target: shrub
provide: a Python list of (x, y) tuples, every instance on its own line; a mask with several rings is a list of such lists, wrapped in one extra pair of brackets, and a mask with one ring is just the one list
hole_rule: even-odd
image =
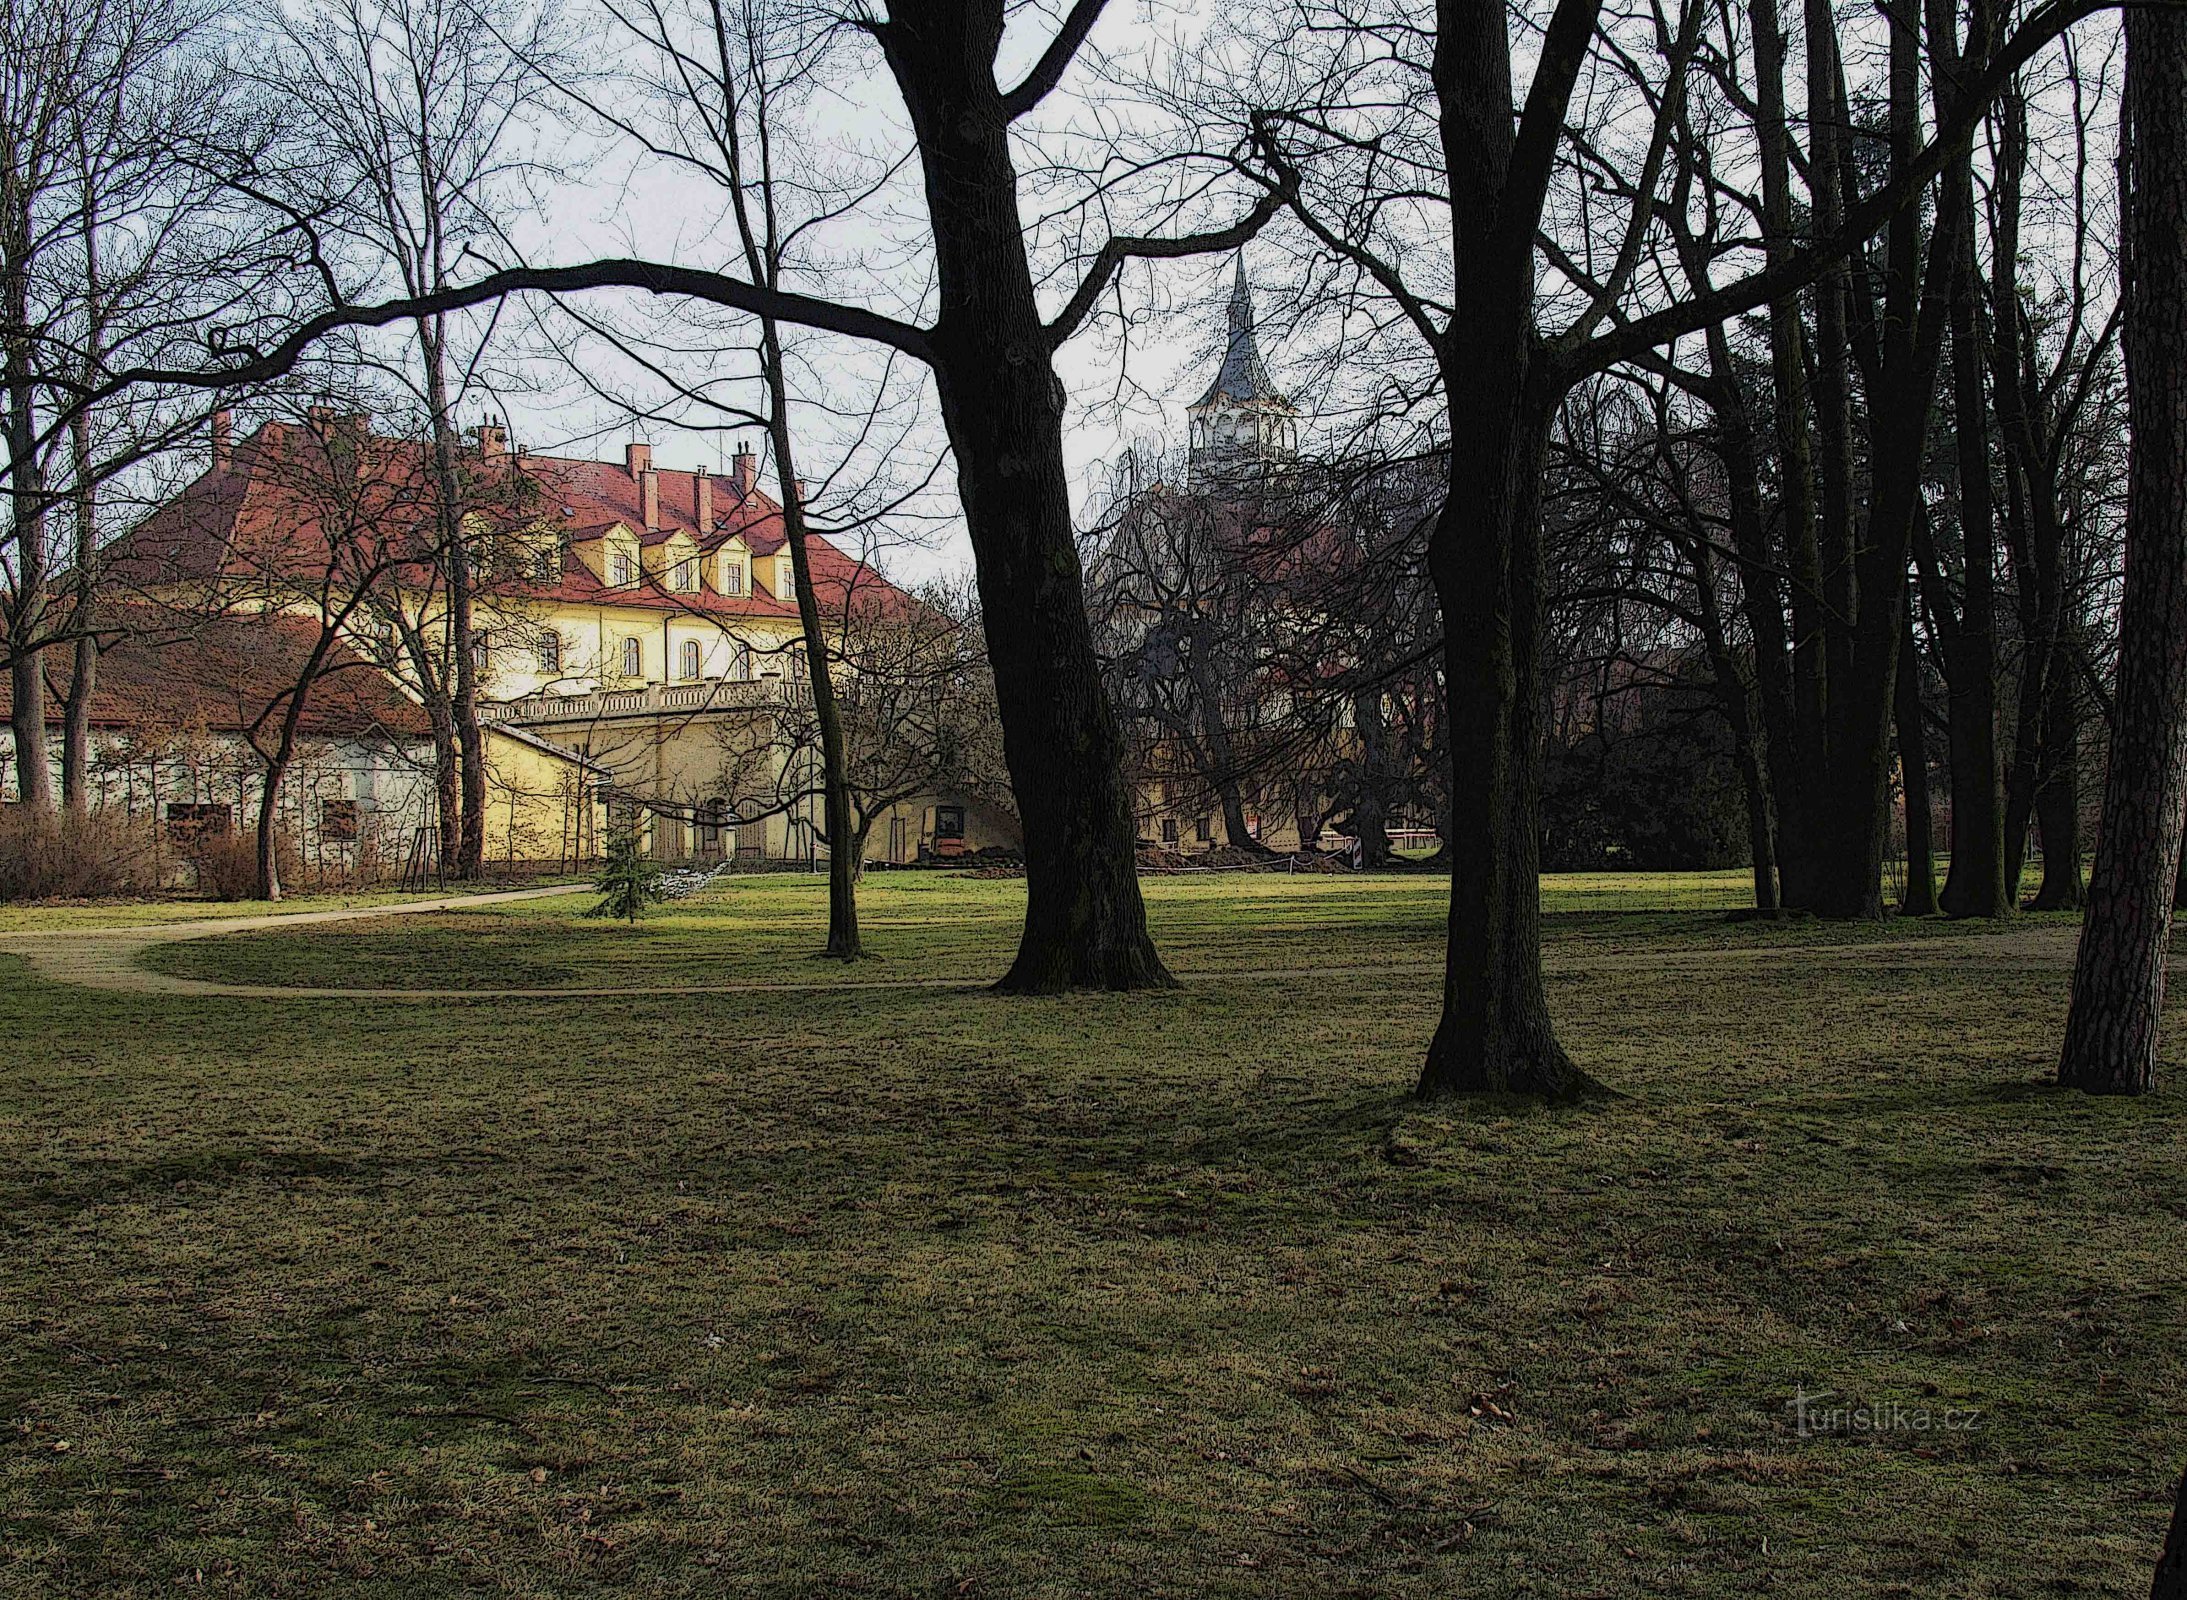
[(153, 893), (158, 888), (150, 832), (117, 814), (97, 812), (84, 816), (34, 812), (17, 805), (0, 814), (0, 901), (96, 898)]
[[(210, 836), (191, 846), (188, 855), (198, 891), (219, 902), (257, 899), (257, 834), (254, 830), (235, 834)], [(307, 873), (287, 838), (276, 833), (277, 873), (284, 893), (313, 887), (317, 877)]]
[(662, 872), (657, 864), (643, 857), (635, 830), (617, 827), (609, 836), (603, 860), (593, 884), (604, 896), (587, 914), (594, 917), (619, 917), (635, 924), (647, 903), (661, 899)]

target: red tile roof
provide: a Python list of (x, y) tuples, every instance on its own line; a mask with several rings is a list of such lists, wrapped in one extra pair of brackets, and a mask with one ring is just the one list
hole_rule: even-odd
[[(98, 619), (103, 648), (94, 683), (91, 712), (93, 725), (144, 735), (165, 732), (239, 733), (294, 686), (317, 638), (317, 623), (298, 618), (258, 614), (193, 619), (160, 607), (111, 607)], [(401, 694), (380, 670), (337, 643), (307, 695), (301, 729), (307, 737), (424, 736), (430, 729), (422, 708)], [(62, 698), (73, 678), (72, 647), (45, 652), (49, 720), (59, 721)], [(0, 718), (11, 706), (10, 686), (0, 677)], [(278, 730), (279, 707), (266, 725), (269, 734)]]
[[(270, 422), (236, 446), (230, 461), (202, 475), (105, 552), (105, 567), (124, 582), (141, 586), (225, 577), (246, 582), (284, 575), (316, 582), (336, 558), (360, 566), (394, 552), (409, 560), (417, 584), (428, 578), (423, 563), (432, 547), (433, 499), (423, 443), (374, 435), (351, 424)], [(658, 468), (656, 526), (645, 528), (642, 483), (623, 464), (526, 454), (483, 455), (467, 448), (462, 459), (472, 510), (517, 527), (545, 521), (571, 539), (596, 538), (620, 522), (651, 546), (683, 533), (708, 552), (739, 536), (755, 556), (771, 556), (785, 544), (780, 506), (755, 487), (741, 494), (734, 475), (708, 475), (715, 507), (715, 529), (700, 533), (697, 472)], [(605, 585), (566, 547), (562, 574), (550, 584), (519, 573), (496, 574), (491, 588), (510, 599), (602, 604), (726, 615), (795, 616), (794, 596), (777, 594), (753, 571), (743, 596), (668, 591), (652, 578), (624, 588)], [(911, 601), (877, 572), (814, 533), (807, 546), (821, 604), (835, 610), (853, 598), (893, 607)], [(345, 475), (329, 470), (347, 449), (366, 453), (372, 471), (330, 490)]]

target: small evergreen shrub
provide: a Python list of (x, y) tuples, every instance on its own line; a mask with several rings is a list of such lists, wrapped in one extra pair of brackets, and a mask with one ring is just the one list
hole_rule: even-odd
[(662, 872), (658, 865), (642, 855), (636, 830), (621, 826), (610, 833), (601, 866), (593, 882), (603, 897), (586, 915), (598, 917), (618, 917), (635, 924), (648, 903), (662, 899)]

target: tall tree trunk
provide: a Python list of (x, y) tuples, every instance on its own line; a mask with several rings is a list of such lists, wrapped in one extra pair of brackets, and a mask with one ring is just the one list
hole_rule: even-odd
[[(1872, 918), (1882, 914), (1880, 873), (1888, 832), (1890, 730), (1904, 621), (1908, 560), (1922, 503), (1923, 450), (1932, 416), (1959, 229), (1970, 224), (1956, 200), (1961, 192), (1948, 184), (1940, 192), (1925, 262), (1919, 207), (1902, 207), (1885, 226), (1878, 308), (1864, 286), (1850, 328), (1852, 348), (1868, 371), (1869, 482), (1867, 528), (1855, 538), (1849, 497), (1826, 515), (1825, 587), (1831, 617), (1826, 718), (1827, 764), (1816, 815), (1822, 867), (1810, 908), (1827, 917)], [(1893, 175), (1907, 169), (1921, 143), (1922, 18), (1913, 7), (1890, 11), (1889, 138)], [(1931, 50), (1940, 60), (1953, 60), (1948, 21), (1938, 29), (1932, 16)], [(1850, 490), (1825, 469), (1826, 505)], [(1825, 105), (1839, 105), (1834, 78)], [(1839, 182), (1850, 193), (1849, 168)]]
[[(2079, 730), (2080, 706), (2070, 669), (2051, 673), (2046, 700), (2042, 778), (2034, 800), (2043, 849), (2043, 877), (2031, 908), (2038, 910), (2080, 910), (2084, 903), (2081, 861)], [(2060, 656), (2069, 660), (2068, 651), (2061, 647)]]
[(448, 390), (445, 322), (438, 316), (418, 320), (418, 335), (425, 371), (436, 508), (448, 594), (448, 628), (453, 686), (449, 709), (456, 752), (459, 798), (454, 857), (446, 862), (450, 875), (465, 882), (482, 877), (487, 793), (483, 735), (479, 726), (473, 559), (464, 525), (465, 492), (458, 457), (460, 445)]
[(1542, 730), (1539, 686), (1539, 492), (1546, 466), (1549, 414), (1526, 387), (1524, 342), (1506, 334), (1501, 371), (1482, 371), (1480, 384), (1450, 388), (1452, 463), (1450, 489), (1430, 546), (1430, 568), (1445, 617), (1444, 650), (1453, 759), (1452, 874), (1443, 1010), (1417, 1089), (1421, 1095), (1502, 1090), (1564, 1099), (1594, 1089), (1556, 1039), (1542, 983), (1539, 918), (1539, 792)]
[(1906, 875), (1899, 909), (1905, 916), (1932, 916), (1938, 911), (1932, 831), (1932, 805), (1920, 683), (1920, 664), (1910, 625), (1902, 645), (1895, 694), (1895, 720), (1899, 752), (1906, 847)]
[(279, 799), (289, 762), (286, 755), (267, 759), (262, 777), (255, 838), (256, 899), (277, 903), (284, 895), (278, 871), (277, 818)]
[[(98, 552), (97, 497), (91, 411), (80, 408), (70, 421), (74, 545), (70, 620), (76, 632), (69, 685), (63, 704), (62, 804), (70, 815), (81, 818), (89, 807), (90, 716), (100, 650), (93, 632)], [(78, 146), (87, 202), (80, 218), (85, 325), (79, 357), (86, 391), (94, 386), (104, 360), (107, 311), (102, 284), (100, 218), (94, 177)]]
[[(1731, 482), (1733, 537), (1742, 561), (1741, 588), (1753, 650), (1756, 694), (1766, 743), (1775, 825), (1771, 833), (1784, 904), (1805, 907), (1814, 899), (1813, 829), (1809, 816), (1822, 761), (1819, 682), (1813, 680), (1820, 626), (1820, 567), (1815, 469), (1814, 411), (1810, 398), (1808, 343), (1797, 295), (1787, 293), (1769, 306), (1770, 353), (1784, 558), (1774, 554), (1764, 516), (1753, 432), (1723, 326), (1706, 330), (1720, 418), (1737, 413), (1737, 427), (1726, 425), (1726, 462)], [(1755, 41), (1757, 123), (1763, 205), (1761, 220), (1770, 265), (1781, 265), (1797, 248), (1791, 199), (1790, 142), (1785, 103), (1786, 38), (1777, 0), (1750, 0), (1749, 13)], [(1777, 571), (1781, 565), (1790, 571), (1796, 632), (1788, 639)], [(1779, 888), (1764, 902), (1757, 854), (1757, 908), (1776, 909)], [(1794, 650), (1804, 642), (1806, 652), (1796, 667)]]
[(2144, 1093), (2154, 1086), (2173, 897), (2187, 787), (2187, 16), (2154, 6), (2125, 11), (2123, 282), (2129, 422), (2128, 517), (2114, 724), (2097, 845), (2058, 1071), (2061, 1083), (2095, 1093)]
[(785, 535), (792, 557), (793, 580), (809, 683), (822, 750), (824, 819), (829, 845), (829, 919), (824, 955), (846, 961), (863, 956), (855, 889), (863, 860), (865, 832), (854, 823), (846, 743), (825, 630), (812, 577), (803, 489), (797, 472), (788, 417), (789, 397), (777, 324), (772, 318), (762, 318), (761, 366), (769, 398), (767, 426), (776, 464)]
[[(46, 725), (46, 698), (40, 651), (14, 654), (10, 664), (11, 705), (10, 722), (16, 761), (18, 800), (25, 810), (34, 814), (51, 812), (55, 806)], [(43, 621), (39, 610), (24, 607), (16, 613), (29, 621), (25, 633), (33, 637)]]
[[(1947, 663), (1951, 804), (1951, 858), (1940, 906), (1950, 916), (1991, 918), (2009, 915), (2014, 906), (2005, 881), (2004, 829), (1998, 737), (1995, 579), (1996, 547), (1989, 449), (1990, 427), (1984, 380), (1986, 362), (1979, 324), (1972, 228), (1962, 230), (1958, 241), (1961, 257), (1952, 302), (1953, 398), (1962, 554), (1962, 594)], [(1949, 180), (1956, 185), (1972, 181), (1964, 164), (1955, 164)], [(1959, 203), (1971, 215), (1971, 193)]]
[(1372, 687), (1352, 696), (1354, 734), (1357, 742), (1357, 787), (1352, 824), (1360, 846), (1360, 864), (1364, 867), (1387, 867), (1394, 853), (1388, 829), (1387, 774), (1389, 763), (1389, 735), (1380, 689)]
[(1020, 216), (1008, 110), (993, 77), (1002, 8), (903, 4), (880, 29), (884, 50), (915, 127), (936, 254), (938, 311), (929, 342), (941, 413), (952, 445), (976, 568), (1008, 766), (1026, 840), (1027, 912), (1018, 954), (999, 987), (1008, 992), (1050, 992), (1073, 987), (1136, 989), (1173, 984), (1148, 933), (1136, 865), (1131, 796), (1122, 774), (1123, 738), (1101, 680), (1085, 603), (1062, 444), (1065, 395), (1053, 367), (1053, 341), (1039, 314)]

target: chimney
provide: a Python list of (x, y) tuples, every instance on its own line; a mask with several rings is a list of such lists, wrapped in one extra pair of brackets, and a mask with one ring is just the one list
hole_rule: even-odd
[(480, 456), (487, 460), (499, 459), (507, 453), (508, 435), (505, 427), (489, 423), (477, 425), (474, 431)]
[(701, 464), (694, 473), (694, 503), (695, 519), (701, 539), (709, 537), (715, 532), (715, 515), (713, 491), (713, 481), (706, 468)]
[(660, 526), (659, 507), (659, 484), (657, 471), (647, 465), (642, 468), (639, 475), (641, 492), (641, 502), (644, 527), (649, 531), (657, 530)]
[(209, 447), (210, 467), (214, 472), (224, 471), (231, 465), (233, 452), (232, 445), (233, 418), (232, 411), (223, 408), (212, 412), (209, 421)]
[(630, 475), (635, 479), (652, 469), (652, 455), (650, 445), (636, 442), (626, 443), (626, 467)]
[(757, 469), (757, 457), (740, 441), (739, 446), (733, 457), (732, 464), (733, 477), (740, 499), (749, 495), (756, 485)]

